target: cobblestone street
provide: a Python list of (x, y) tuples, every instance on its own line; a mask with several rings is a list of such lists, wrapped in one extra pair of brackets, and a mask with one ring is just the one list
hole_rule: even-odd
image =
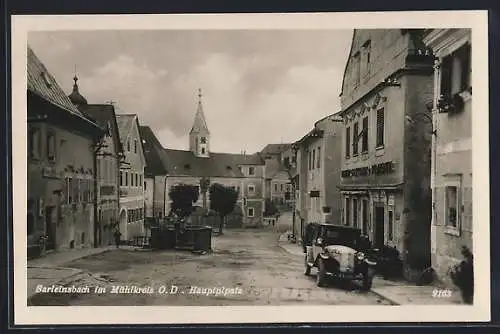
[[(61, 284), (70, 287), (90, 287), (90, 293), (79, 294), (59, 293), (38, 293), (29, 300), (29, 305), (190, 305), (287, 305), (301, 303), (309, 305), (329, 304), (362, 305), (390, 304), (371, 292), (362, 292), (355, 286), (318, 288), (315, 284), (314, 271), (310, 277), (303, 275), (303, 265), (300, 257), (284, 251), (277, 243), (277, 235), (270, 228), (263, 230), (254, 229), (242, 230), (227, 230), (223, 236), (213, 238), (213, 254), (199, 255), (181, 251), (135, 251), (131, 249), (113, 250), (66, 263), (65, 267), (83, 270), (82, 274), (73, 277)], [(113, 293), (113, 286), (147, 288), (152, 288), (145, 293)], [(96, 286), (101, 288), (100, 293), (95, 292)], [(217, 290), (213, 288), (225, 288), (226, 290)]]

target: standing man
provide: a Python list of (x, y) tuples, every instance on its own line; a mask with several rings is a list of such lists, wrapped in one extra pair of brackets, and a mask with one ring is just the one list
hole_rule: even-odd
[(121, 231), (120, 233), (119, 228), (116, 228), (114, 233), (114, 237), (116, 245), (116, 248), (119, 248), (119, 246), (121, 238)]

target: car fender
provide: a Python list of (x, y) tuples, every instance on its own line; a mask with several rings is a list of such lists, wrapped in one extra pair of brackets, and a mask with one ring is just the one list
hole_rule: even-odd
[(327, 254), (323, 253), (319, 253), (316, 257), (314, 264), (316, 266), (318, 265), (319, 259), (325, 260), (329, 260), (332, 258)]

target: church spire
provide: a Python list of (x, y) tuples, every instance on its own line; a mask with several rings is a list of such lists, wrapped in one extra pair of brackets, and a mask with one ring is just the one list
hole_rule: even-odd
[(203, 110), (202, 95), (201, 89), (198, 89), (198, 102), (197, 109), (194, 120), (193, 125), (189, 134), (190, 146), (190, 150), (195, 156), (200, 157), (209, 158), (209, 141), (210, 133), (207, 126), (206, 121)]
[(198, 89), (198, 104), (196, 113), (192, 128), (191, 129), (190, 134), (195, 133), (199, 133), (204, 135), (208, 135), (209, 133), (208, 126), (207, 126), (205, 117), (203, 109), (202, 97), (202, 93), (201, 89)]

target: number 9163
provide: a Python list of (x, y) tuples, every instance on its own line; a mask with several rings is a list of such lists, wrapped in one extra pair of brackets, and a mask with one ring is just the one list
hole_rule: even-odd
[(449, 289), (433, 289), (432, 296), (435, 298), (450, 298), (452, 295), (452, 291)]

